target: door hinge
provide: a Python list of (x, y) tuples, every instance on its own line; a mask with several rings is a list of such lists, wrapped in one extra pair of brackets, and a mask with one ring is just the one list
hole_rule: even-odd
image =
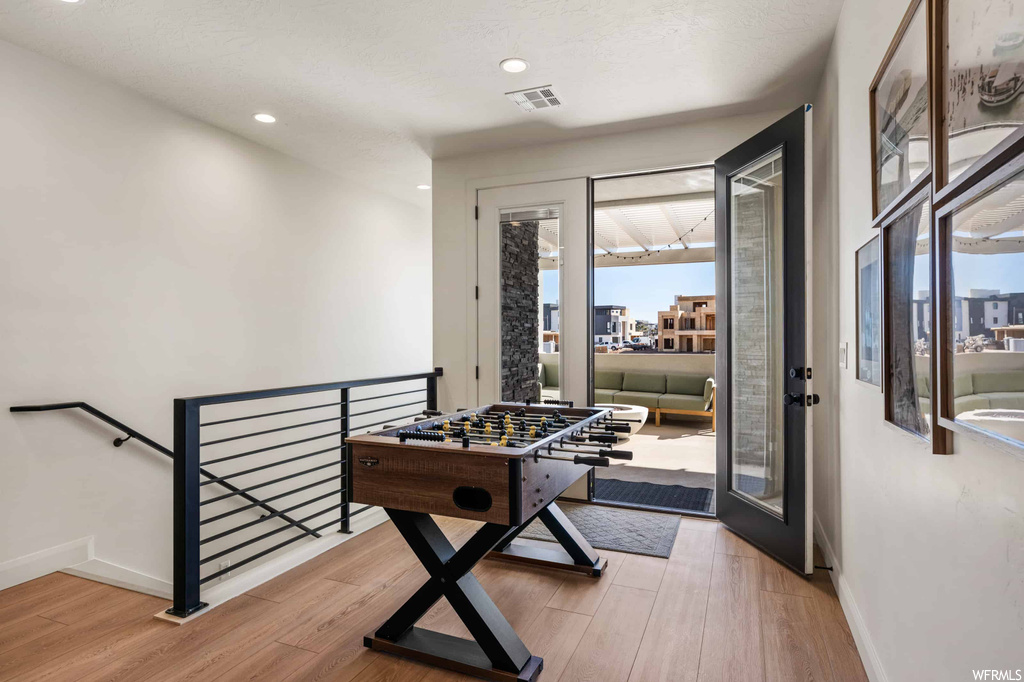
[(475, 368), (475, 377), (478, 381), (479, 380), (480, 374), (480, 369), (478, 364)]
[(479, 300), (479, 286), (476, 286), (475, 289), (475, 299), (478, 300)]
[(474, 209), (474, 216), (476, 220), (479, 220), (479, 206), (475, 206)]

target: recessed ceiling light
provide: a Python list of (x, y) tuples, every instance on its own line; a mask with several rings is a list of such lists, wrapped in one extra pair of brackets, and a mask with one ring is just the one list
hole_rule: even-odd
[(270, 114), (264, 113), (258, 113), (253, 115), (253, 118), (257, 121), (263, 123), (273, 123), (276, 121), (276, 117)]
[(80, 0), (61, 0), (64, 2), (70, 4), (75, 4), (80, 2)]
[(427, 190), (431, 189), (431, 185), (425, 184), (420, 184), (416, 186), (417, 189), (422, 190)]
[(521, 73), (529, 68), (529, 64), (525, 59), (519, 58), (509, 58), (502, 60), (499, 64), (500, 68), (505, 71), (511, 73)]

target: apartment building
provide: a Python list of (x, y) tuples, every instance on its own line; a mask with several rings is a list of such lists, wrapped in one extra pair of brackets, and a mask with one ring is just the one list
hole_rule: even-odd
[(715, 296), (686, 296), (676, 295), (674, 304), (670, 305), (669, 310), (658, 312), (658, 350), (666, 352), (696, 353), (715, 351), (715, 321), (716, 315)]

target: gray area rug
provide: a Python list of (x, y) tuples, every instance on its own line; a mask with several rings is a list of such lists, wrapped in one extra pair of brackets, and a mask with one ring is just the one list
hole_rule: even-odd
[(697, 488), (679, 485), (667, 485), (645, 482), (625, 481), (607, 478), (596, 478), (595, 483), (595, 498), (599, 500), (691, 511), (708, 512), (715, 492), (708, 488)]
[[(680, 517), (675, 515), (581, 504), (559, 502), (559, 506), (573, 524), (594, 548), (666, 558), (670, 555), (677, 533)], [(535, 520), (518, 537), (557, 542), (540, 520)]]

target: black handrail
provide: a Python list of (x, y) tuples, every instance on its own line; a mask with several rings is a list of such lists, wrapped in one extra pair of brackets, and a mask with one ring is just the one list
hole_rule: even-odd
[[(79, 401), (73, 402), (36, 405), (12, 406), (9, 411), (13, 413), (51, 411), (71, 409), (80, 409), (100, 420), (124, 432), (129, 436), (173, 460), (174, 455), (173, 451), (126, 425), (87, 403)], [(282, 520), (312, 536), (319, 538), (319, 533), (286, 515), (279, 514), (279, 510), (226, 481), (218, 480), (214, 482), (235, 494), (262, 508), (270, 514), (277, 515)], [(199, 473), (209, 479), (218, 479), (216, 475), (200, 467)], [(119, 438), (114, 441), (115, 446), (119, 447), (124, 440)]]

